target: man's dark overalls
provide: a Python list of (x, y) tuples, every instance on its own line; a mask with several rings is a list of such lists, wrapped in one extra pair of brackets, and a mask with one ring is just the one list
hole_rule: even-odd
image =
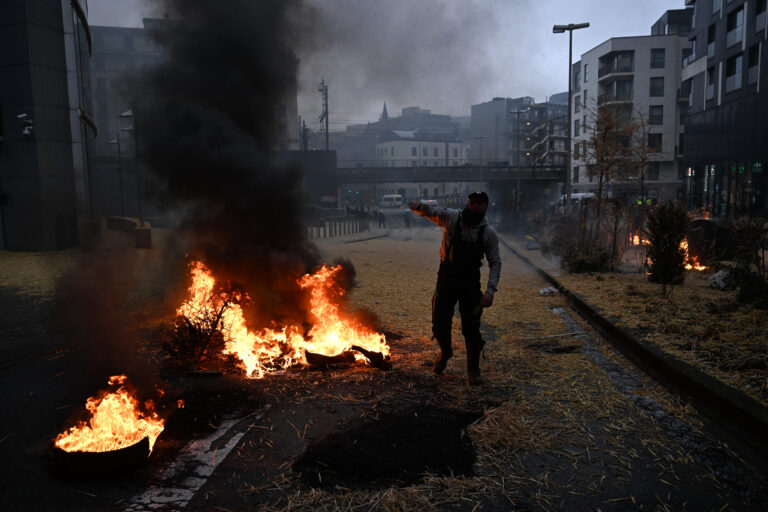
[(437, 283), (432, 305), (432, 324), (433, 334), (441, 348), (441, 355), (435, 363), (435, 372), (440, 373), (444, 370), (446, 361), (452, 356), (452, 320), (455, 306), (458, 301), (461, 318), (462, 331), (466, 345), (468, 374), (471, 380), (479, 380), (479, 356), (484, 344), (479, 330), (482, 311), (480, 304), (482, 295), (480, 284), (480, 267), (484, 256), (483, 237), (485, 226), (481, 226), (476, 240), (463, 240), (464, 230), (459, 214), (446, 255), (446, 260), (441, 262), (438, 273)]

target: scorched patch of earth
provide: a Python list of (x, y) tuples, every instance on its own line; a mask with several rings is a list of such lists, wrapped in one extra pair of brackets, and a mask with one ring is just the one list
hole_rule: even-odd
[(378, 419), (351, 424), (345, 431), (332, 434), (312, 445), (308, 446), (302, 456), (294, 462), (293, 469), (305, 483), (312, 486), (327, 487), (339, 486), (357, 488), (387, 487), (391, 485), (410, 485), (418, 482), (425, 472), (442, 476), (453, 475), (472, 476), (475, 453), (471, 440), (463, 434), (465, 427), (482, 416), (481, 412), (454, 411), (446, 409), (429, 408), (405, 413), (382, 414)]

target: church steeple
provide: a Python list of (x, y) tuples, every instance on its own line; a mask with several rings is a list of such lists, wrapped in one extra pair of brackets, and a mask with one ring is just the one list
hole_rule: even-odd
[(383, 110), (380, 116), (380, 121), (387, 121), (388, 119), (388, 114), (386, 104), (386, 102), (384, 102)]

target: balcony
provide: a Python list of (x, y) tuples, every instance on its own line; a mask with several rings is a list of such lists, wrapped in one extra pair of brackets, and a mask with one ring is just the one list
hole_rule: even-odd
[(633, 99), (632, 93), (618, 94), (612, 94), (608, 93), (610, 94), (605, 94), (598, 97), (598, 105), (614, 104), (625, 103), (632, 103)]
[(715, 42), (712, 42), (708, 44), (707, 51), (707, 58), (710, 59), (714, 58), (715, 54)]
[(737, 43), (741, 43), (742, 39), (743, 33), (742, 27), (738, 27), (732, 30), (727, 33), (726, 40), (726, 48), (729, 48)]
[(629, 76), (629, 77), (633, 76), (633, 68), (630, 66), (621, 67), (617, 68), (612, 66), (607, 66), (598, 69), (598, 81), (608, 81), (609, 79)]
[(706, 100), (710, 100), (714, 98), (714, 85), (713, 83), (707, 85), (705, 93), (705, 98)]

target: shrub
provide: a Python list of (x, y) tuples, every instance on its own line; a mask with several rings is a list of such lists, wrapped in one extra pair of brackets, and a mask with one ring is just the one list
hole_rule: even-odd
[(587, 249), (575, 246), (568, 246), (565, 250), (562, 256), (561, 263), (562, 267), (572, 273), (601, 272), (606, 272), (610, 270), (611, 264), (611, 257), (609, 252), (601, 249)]
[(689, 221), (688, 213), (684, 206), (677, 202), (659, 204), (649, 212), (647, 224), (646, 234), (650, 244), (647, 248), (649, 280), (661, 284), (663, 296), (671, 296), (674, 284), (683, 283), (684, 277), (685, 252), (680, 246), (682, 241), (685, 236)]

